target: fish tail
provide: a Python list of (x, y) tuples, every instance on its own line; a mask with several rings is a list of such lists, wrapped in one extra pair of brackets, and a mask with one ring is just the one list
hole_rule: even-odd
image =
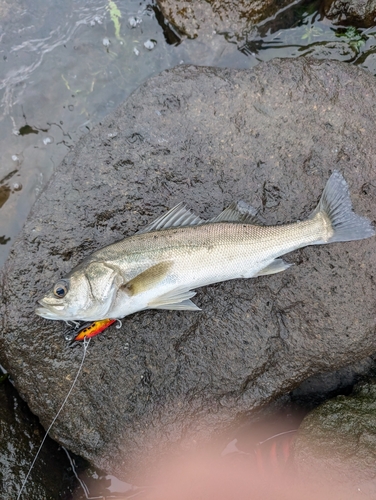
[(325, 214), (331, 225), (331, 230), (328, 231), (328, 238), (324, 241), (319, 241), (315, 244), (319, 244), (365, 239), (374, 235), (375, 231), (369, 219), (365, 217), (360, 216), (353, 212), (348, 185), (340, 172), (334, 171), (327, 182), (318, 205), (309, 218), (314, 218), (318, 213)]

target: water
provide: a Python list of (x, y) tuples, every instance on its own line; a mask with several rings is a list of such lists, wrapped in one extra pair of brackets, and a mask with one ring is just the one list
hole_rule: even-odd
[(212, 34), (210, 38), (192, 40), (182, 39), (165, 21), (153, 2), (129, 0), (116, 3), (112, 0), (71, 0), (56, 2), (49, 0), (17, 0), (8, 3), (0, 0), (1, 23), (0, 28), (0, 149), (3, 153), (0, 168), (0, 266), (4, 263), (12, 243), (20, 231), (33, 203), (49, 179), (54, 169), (82, 135), (86, 133), (146, 79), (152, 75), (181, 63), (240, 68), (250, 68), (259, 62), (278, 57), (298, 57), (304, 55), (336, 59), (360, 65), (372, 72), (376, 72), (375, 30), (359, 30), (336, 27), (317, 13), (318, 2), (301, 2), (285, 9), (249, 33), (245, 40), (235, 40), (226, 35)]
[[(238, 68), (251, 68), (260, 62), (279, 57), (299, 57), (305, 55), (335, 59), (358, 65), (376, 75), (376, 28), (366, 30), (336, 26), (318, 14), (319, 1), (298, 2), (262, 23), (242, 40), (238, 40), (225, 33), (192, 40), (182, 39), (177, 32), (168, 25), (152, 0), (11, 0), (0, 0), (0, 149), (2, 153), (0, 167), (0, 266), (4, 263), (11, 246), (21, 229), (33, 203), (48, 181), (54, 169), (81, 137), (125, 99), (136, 88), (150, 76), (183, 63)], [(85, 471), (92, 481), (110, 485), (110, 491), (129, 491), (130, 485), (116, 483), (115, 479), (99, 473)]]

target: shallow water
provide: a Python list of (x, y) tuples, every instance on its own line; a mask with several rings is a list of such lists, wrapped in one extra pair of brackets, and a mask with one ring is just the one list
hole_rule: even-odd
[[(147, 78), (163, 70), (183, 63), (238, 68), (249, 68), (275, 57), (299, 57), (305, 55), (335, 59), (359, 65), (376, 74), (376, 28), (365, 30), (335, 26), (317, 13), (319, 1), (298, 2), (263, 23), (243, 40), (235, 40), (228, 35), (214, 33), (209, 37), (188, 40), (180, 37), (164, 20), (154, 3), (149, 0), (69, 0), (57, 2), (50, 0), (0, 0), (0, 148), (2, 155), (0, 166), (0, 266), (4, 263), (14, 239), (20, 231), (33, 203), (49, 179), (54, 169), (78, 140), (119, 104)], [(130, 486), (91, 469), (82, 472), (83, 479), (92, 485), (91, 495), (129, 491)], [(75, 498), (86, 498), (79, 486)]]
[(297, 57), (310, 54), (321, 58), (333, 58), (361, 65), (372, 73), (376, 73), (376, 29), (360, 30), (336, 27), (317, 13), (318, 2), (300, 2), (282, 11), (248, 34), (247, 39), (235, 40), (223, 33), (193, 40), (181, 39), (164, 20), (154, 3), (149, 0), (118, 2), (107, 0), (53, 2), (49, 0), (16, 0), (11, 3), (0, 0), (1, 25), (0, 30), (0, 147), (2, 154), (0, 169), (0, 266), (4, 263), (13, 241), (21, 229), (34, 201), (49, 179), (54, 169), (82, 135), (86, 133), (121, 102), (149, 76), (182, 63), (240, 68), (250, 68), (259, 62), (278, 57)]

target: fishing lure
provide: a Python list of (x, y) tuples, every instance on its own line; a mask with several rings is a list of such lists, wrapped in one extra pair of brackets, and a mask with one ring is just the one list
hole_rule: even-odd
[(76, 341), (82, 341), (86, 338), (88, 339), (93, 337), (101, 333), (111, 325), (118, 320), (114, 319), (103, 319), (105, 320), (100, 320), (89, 323), (84, 324), (79, 330), (73, 340)]

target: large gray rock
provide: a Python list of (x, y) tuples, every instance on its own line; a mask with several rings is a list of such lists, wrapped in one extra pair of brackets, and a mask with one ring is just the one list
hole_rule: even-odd
[[(199, 216), (211, 218), (234, 200), (243, 199), (257, 206), (268, 225), (305, 218), (312, 211), (333, 168), (339, 169), (348, 180), (356, 212), (376, 220), (375, 139), (376, 79), (362, 70), (339, 63), (299, 60), (277, 60), (243, 71), (182, 66), (153, 77), (70, 152), (35, 205), (23, 231), (14, 246), (4, 270), (1, 307), (0, 360), (11, 372), (19, 391), (46, 427), (51, 422), (68, 391), (82, 358), (82, 348), (67, 349), (63, 338), (64, 324), (35, 317), (34, 310), (37, 298), (56, 280), (94, 250), (129, 235), (183, 199)], [(146, 311), (126, 318), (120, 331), (113, 327), (90, 344), (81, 376), (51, 433), (55, 439), (101, 468), (129, 479), (139, 467), (150, 463), (155, 455), (190, 446), (233, 424), (238, 417), (250, 412), (292, 389), (312, 374), (333, 370), (376, 352), (375, 319), (375, 239), (301, 249), (286, 258), (296, 265), (279, 275), (216, 284), (199, 291), (195, 300), (203, 312)]]
[(239, 38), (243, 38), (256, 24), (276, 14), (282, 8), (292, 3), (292, 0), (197, 0), (193, 1), (187, 0), (157, 0), (157, 3), (166, 19), (180, 31), (185, 34), (190, 38), (194, 38), (200, 35), (211, 35), (213, 30), (222, 33)]
[(335, 22), (341, 24), (353, 25), (365, 28), (374, 26), (376, 22), (376, 0), (324, 0), (322, 7), (324, 14)]

